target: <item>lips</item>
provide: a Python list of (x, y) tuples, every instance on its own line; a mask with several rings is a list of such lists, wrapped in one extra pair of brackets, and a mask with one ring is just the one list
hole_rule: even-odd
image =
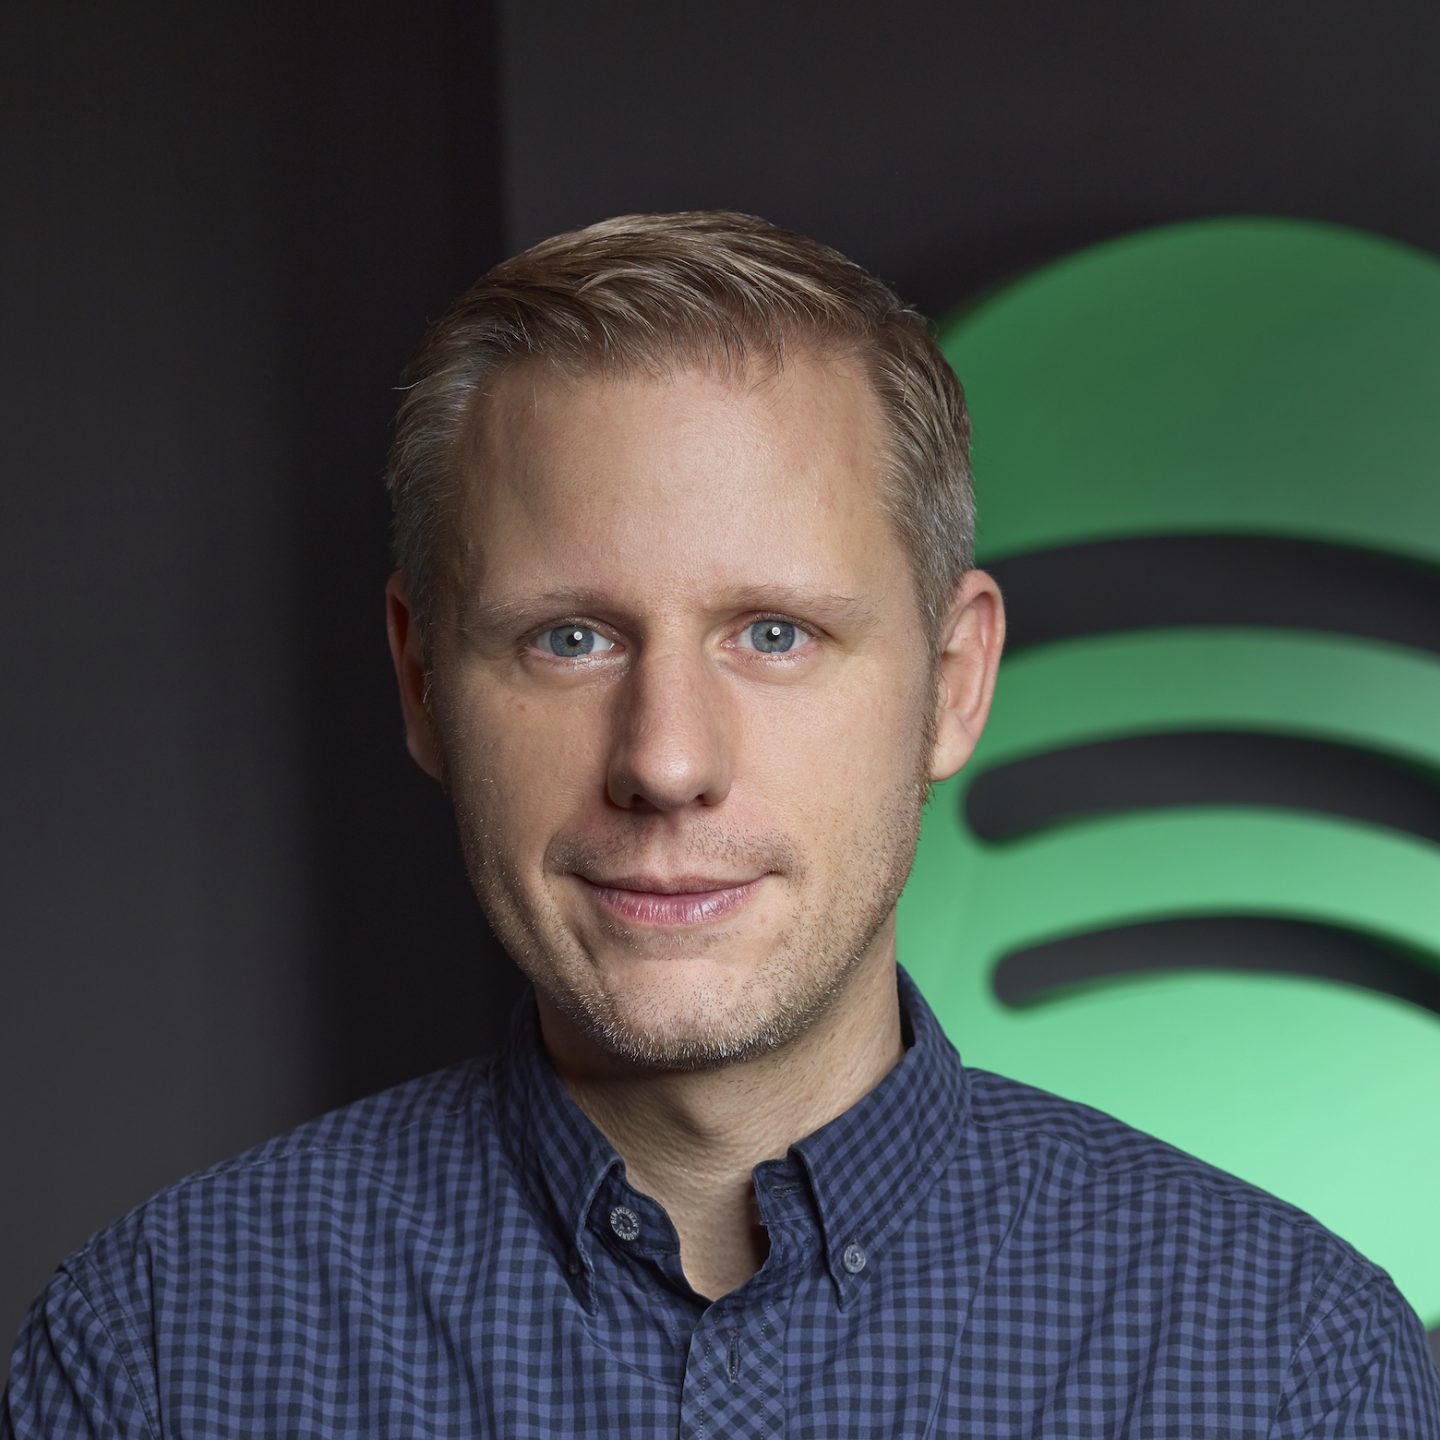
[(667, 879), (646, 875), (594, 877), (582, 876), (589, 883), (600, 888), (623, 890), (647, 894), (670, 895), (701, 894), (742, 887), (753, 882), (754, 877), (726, 877), (687, 875)]
[(764, 877), (736, 880), (697, 876), (670, 877), (626, 876), (599, 880), (579, 876), (599, 906), (615, 917), (631, 923), (665, 926), (691, 926), (707, 924), (733, 913), (749, 901)]

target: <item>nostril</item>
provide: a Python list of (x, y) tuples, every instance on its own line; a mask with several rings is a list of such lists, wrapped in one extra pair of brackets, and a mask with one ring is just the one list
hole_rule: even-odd
[(731, 776), (730, 734), (725, 723), (723, 702), (701, 681), (672, 665), (634, 673), (623, 711), (618, 717), (608, 777), (610, 801), (624, 808), (668, 811), (694, 804), (718, 804), (729, 792)]

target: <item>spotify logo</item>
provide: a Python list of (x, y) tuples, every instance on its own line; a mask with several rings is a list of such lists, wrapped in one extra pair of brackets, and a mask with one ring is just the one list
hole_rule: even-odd
[(1440, 644), (1440, 261), (1374, 236), (1297, 222), (1247, 220), (1189, 223), (1105, 244), (1026, 277), (946, 325), (941, 343), (967, 389), (974, 421), (980, 559), (1005, 591), (1015, 643), (1003, 664), (991, 723), (971, 765), (933, 795), (900, 916), (900, 958), (921, 985), (966, 1060), (1109, 1111), (1305, 1208), (1389, 1270), (1428, 1326), (1440, 1326)]

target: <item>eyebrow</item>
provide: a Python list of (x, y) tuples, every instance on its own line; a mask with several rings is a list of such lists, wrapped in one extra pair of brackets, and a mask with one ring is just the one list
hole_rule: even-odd
[[(463, 602), (457, 628), (467, 637), (482, 639), (517, 634), (548, 619), (572, 615), (602, 618), (628, 618), (627, 607), (617, 605), (600, 591), (578, 588), (561, 588), (513, 599)], [(879, 614), (876, 604), (863, 598), (788, 584), (747, 585), (717, 595), (708, 608), (715, 614), (778, 611), (861, 628), (874, 624)]]

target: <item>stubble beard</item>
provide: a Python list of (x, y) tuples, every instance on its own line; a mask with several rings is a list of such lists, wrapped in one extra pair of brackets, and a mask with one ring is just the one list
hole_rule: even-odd
[[(816, 1023), (844, 991), (889, 923), (913, 862), (934, 742), (934, 724), (926, 725), (909, 783), (899, 787), (866, 827), (852, 831), (834, 855), (800, 857), (782, 836), (739, 837), (713, 825), (691, 831), (684, 860), (702, 870), (707, 862), (760, 862), (760, 869), (775, 869), (796, 895), (810, 896), (789, 919), (784, 935), (738, 987), (692, 974), (682, 955), (726, 943), (725, 931), (665, 937), (677, 955), (651, 969), (646, 985), (607, 985), (547, 892), (527, 890), (481, 800), (494, 789), (483, 776), (473, 788), (460, 777), (452, 792), (459, 835), (472, 887), (497, 937), (515, 962), (556, 1009), (607, 1053), (630, 1066), (653, 1070), (698, 1070), (734, 1065), (784, 1047)], [(619, 924), (607, 936), (611, 945), (654, 948), (651, 935), (638, 940)], [(819, 895), (805, 883), (816, 863), (829, 871), (829, 883)]]

